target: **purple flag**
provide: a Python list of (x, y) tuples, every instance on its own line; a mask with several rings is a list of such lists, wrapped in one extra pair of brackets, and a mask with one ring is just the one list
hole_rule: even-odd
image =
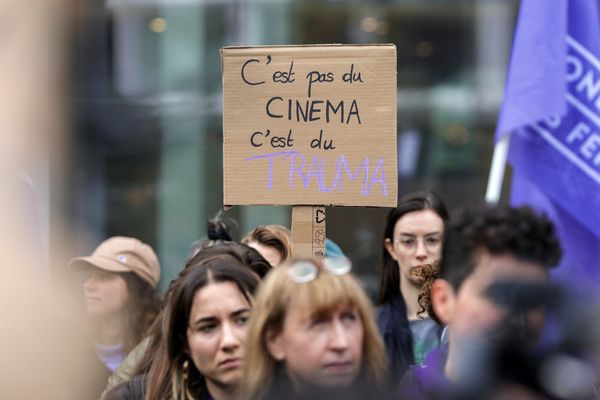
[(554, 275), (564, 283), (578, 286), (591, 285), (597, 288), (600, 283), (600, 9), (598, 0), (523, 0), (513, 47), (505, 98), (499, 119), (496, 135), (497, 140), (505, 133), (511, 133), (509, 160), (514, 169), (511, 202), (515, 204), (529, 204), (549, 215), (555, 222), (566, 254)]

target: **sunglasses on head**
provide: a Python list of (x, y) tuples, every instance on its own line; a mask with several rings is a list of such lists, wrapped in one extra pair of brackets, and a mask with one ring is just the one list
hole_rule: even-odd
[(324, 270), (333, 275), (342, 275), (351, 271), (351, 263), (346, 257), (333, 257), (329, 258), (325, 258), (322, 262), (318, 261), (300, 260), (293, 263), (288, 270), (288, 274), (293, 281), (297, 283), (304, 283), (312, 281), (318, 277), (320, 270)]

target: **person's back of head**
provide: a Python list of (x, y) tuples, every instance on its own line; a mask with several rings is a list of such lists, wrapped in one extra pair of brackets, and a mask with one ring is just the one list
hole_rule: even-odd
[(192, 244), (192, 248), (190, 258), (197, 254), (201, 250), (216, 245), (221, 244), (235, 240), (235, 234), (234, 233), (238, 227), (237, 221), (231, 218), (223, 217), (220, 210), (215, 217), (207, 221), (207, 226), (206, 237), (197, 241)]
[(274, 268), (289, 261), (292, 256), (292, 251), (291, 234), (289, 229), (280, 225), (267, 225), (263, 226), (258, 226), (243, 238), (242, 242), (254, 248), (266, 258)]
[(473, 271), (476, 265), (477, 259), (483, 252), (496, 256), (508, 254), (519, 260), (535, 263), (546, 269), (556, 266), (562, 256), (562, 250), (553, 224), (547, 217), (538, 214), (529, 207), (523, 207), (515, 208), (507, 206), (485, 206), (477, 208), (466, 209), (451, 223), (446, 231), (439, 276), (451, 283), (454, 288), (458, 289), (462, 283)]
[(225, 255), (228, 255), (237, 259), (249, 268), (261, 278), (264, 278), (268, 272), (273, 268), (264, 257), (256, 250), (246, 244), (233, 241), (218, 244), (202, 249), (186, 263), (184, 270), (191, 266), (200, 264), (213, 257)]

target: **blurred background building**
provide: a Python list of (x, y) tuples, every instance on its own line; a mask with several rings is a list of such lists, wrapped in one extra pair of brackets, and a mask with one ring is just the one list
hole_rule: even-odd
[[(495, 123), (500, 105), (517, 10), (517, 0), (104, 0), (73, 1), (76, 16), (70, 48), (71, 61), (69, 73), (70, 137), (66, 168), (42, 198), (53, 204), (46, 208), (58, 209), (57, 217), (69, 222), (72, 234), (67, 239), (74, 254), (88, 254), (104, 238), (114, 235), (135, 236), (155, 247), (163, 265), (162, 288), (180, 270), (193, 242), (206, 234), (206, 220), (222, 208), (222, 92), (219, 48), (230, 45), (308, 44), (320, 43), (395, 43), (398, 56), (398, 164), (399, 196), (412, 190), (433, 189), (440, 193), (451, 209), (483, 201), (492, 152)], [(355, 264), (355, 271), (367, 280), (375, 281), (380, 261), (386, 208), (328, 208), (327, 235), (339, 244)], [(290, 224), (291, 207), (235, 207), (225, 214), (240, 221), (240, 236), (259, 224)], [(49, 248), (58, 240), (49, 234)]]

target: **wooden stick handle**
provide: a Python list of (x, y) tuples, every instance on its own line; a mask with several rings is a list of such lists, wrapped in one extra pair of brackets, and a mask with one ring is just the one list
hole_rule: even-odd
[(325, 258), (326, 224), (326, 219), (325, 208), (321, 206), (292, 206), (292, 236), (293, 256), (299, 258), (310, 258), (314, 257), (321, 258)]

